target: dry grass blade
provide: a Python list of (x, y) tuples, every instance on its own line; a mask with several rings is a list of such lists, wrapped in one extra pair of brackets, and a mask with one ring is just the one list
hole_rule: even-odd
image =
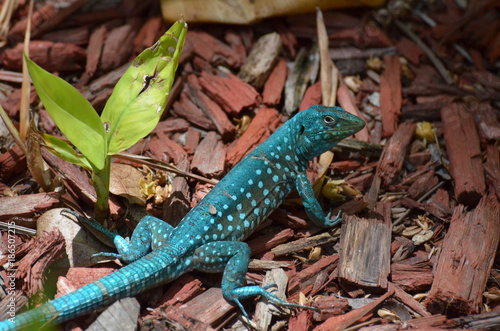
[(317, 29), (319, 48), (321, 68), (320, 69), (320, 74), (322, 90), (322, 103), (326, 106), (335, 106), (338, 83), (339, 73), (337, 68), (331, 59), (329, 53), (328, 36), (322, 14), (321, 10), (318, 7), (317, 12)]

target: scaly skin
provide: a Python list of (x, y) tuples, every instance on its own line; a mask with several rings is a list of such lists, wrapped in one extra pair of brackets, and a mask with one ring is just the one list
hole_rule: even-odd
[(250, 256), (250, 248), (242, 241), (249, 236), (259, 223), (275, 210), (293, 189), (297, 189), (308, 215), (314, 223), (322, 227), (330, 227), (340, 222), (340, 218), (325, 217), (306, 175), (309, 160), (334, 147), (342, 139), (355, 133), (364, 127), (363, 121), (338, 107), (313, 106), (289, 120), (264, 142), (250, 153), (239, 163), (189, 212), (175, 229), (164, 222), (150, 216), (143, 218), (132, 235), (130, 244), (123, 238), (102, 228), (94, 222), (86, 221), (113, 238), (119, 254), (98, 254), (117, 257), (130, 264), (113, 273), (64, 296), (18, 316), (13, 319), (0, 322), (0, 330), (12, 330), (26, 328), (45, 323), (59, 323), (91, 312), (122, 298), (131, 296), (171, 281), (183, 274), (192, 270), (207, 272), (223, 272), (222, 289), (225, 298), (236, 303), (241, 309), (244, 315), (248, 317), (239, 300), (246, 298), (261, 295), (277, 305), (298, 308), (310, 308), (285, 301), (257, 286), (243, 286)]

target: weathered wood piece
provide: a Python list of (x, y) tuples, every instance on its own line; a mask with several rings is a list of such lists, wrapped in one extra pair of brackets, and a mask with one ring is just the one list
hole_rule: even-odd
[(287, 71), (286, 59), (280, 59), (276, 64), (269, 75), (269, 76), (264, 85), (262, 95), (263, 103), (267, 105), (276, 105), (280, 103), (286, 79)]
[[(73, 71), (80, 70), (86, 57), (86, 50), (73, 44), (57, 43), (49, 41), (40, 41), (35, 40), (30, 42), (29, 49), (30, 59), (49, 72)], [(0, 56), (0, 60), (4, 68), (17, 71), (21, 71), (22, 69), (23, 43), (19, 43), (15, 48), (5, 50)]]
[(469, 113), (462, 104), (454, 103), (442, 108), (441, 113), (445, 141), (450, 163), (451, 173), (455, 183), (454, 187), (457, 199), (460, 203), (471, 206), (476, 205), (484, 194), (486, 189), (481, 157), (481, 152), (479, 138), (472, 114)]
[(26, 157), (22, 151), (16, 144), (13, 148), (0, 155), (0, 182), (6, 183), (10, 180), (12, 176), (19, 174), (23, 172), (27, 169)]
[(495, 114), (494, 108), (488, 103), (474, 103), (471, 108), (478, 131), (479, 137), (483, 140), (496, 140), (500, 139), (500, 124)]
[(500, 210), (500, 203), (494, 194), (490, 194), (482, 198), (474, 211), (466, 212), (463, 205), (457, 206), (453, 215), (449, 230), (444, 240), (435, 272), (435, 278), (426, 303), (427, 309), (433, 313), (442, 313), (452, 316), (468, 315), (478, 313), (482, 306), (482, 297), (498, 245), (500, 238), (500, 224), (499, 220)]
[(90, 37), (87, 48), (86, 57), (86, 61), (85, 70), (77, 84), (77, 88), (81, 89), (87, 84), (97, 71), (102, 52), (103, 47), (107, 36), (107, 29), (105, 25), (101, 25), (93, 31)]
[(313, 318), (316, 321), (324, 321), (331, 317), (343, 314), (349, 309), (349, 301), (345, 298), (339, 298), (335, 296), (321, 296), (314, 302), (314, 306), (318, 308), (318, 311), (314, 311)]
[(285, 255), (306, 249), (307, 248), (313, 246), (317, 246), (336, 241), (338, 238), (337, 236), (333, 236), (328, 233), (322, 233), (322, 234), (306, 238), (302, 238), (295, 241), (280, 245), (272, 249), (271, 253), (275, 254), (275, 256), (280, 256)]
[(383, 180), (384, 185), (387, 186), (394, 183), (402, 168), (408, 146), (409, 146), (416, 124), (408, 122), (400, 124), (394, 135), (390, 138), (385, 147), (380, 158), (379, 164), (377, 168), (377, 173)]
[(221, 135), (224, 140), (230, 140), (235, 136), (236, 131), (235, 127), (229, 119), (227, 115), (217, 103), (204, 93), (201, 90), (199, 79), (193, 75), (188, 76), (188, 80), (190, 92), (190, 98), (203, 112), (214, 124), (217, 130)]
[(390, 253), (392, 224), (390, 220), (382, 221), (371, 218), (370, 219), (358, 218), (352, 214), (346, 217), (342, 227), (340, 242), (339, 278), (342, 282), (370, 288), (386, 289), (388, 285), (388, 276), (390, 272)]
[(35, 213), (44, 211), (54, 206), (60, 202), (60, 193), (50, 192), (48, 193), (36, 193), (25, 195), (21, 195), (9, 197), (4, 197), (0, 198), (0, 220), (7, 220), (13, 217), (27, 217), (31, 216)]
[[(276, 285), (267, 290), (276, 295), (281, 299), (286, 300), (286, 295), (285, 295), (288, 278), (285, 272), (280, 268), (267, 271), (263, 281), (262, 286), (268, 286), (273, 284)], [(260, 330), (265, 330), (269, 329), (273, 315), (279, 315), (279, 312), (284, 309), (279, 309), (275, 307), (272, 303), (261, 301), (259, 301), (256, 306), (255, 315), (255, 319), (256, 323)], [(285, 311), (290, 310), (285, 308)]]
[(351, 311), (345, 314), (337, 316), (331, 317), (325, 321), (325, 322), (313, 329), (313, 331), (332, 331), (343, 330), (355, 323), (373, 310), (381, 303), (388, 298), (393, 295), (395, 290), (391, 287), (388, 292), (383, 295), (372, 302), (360, 308)]
[(211, 130), (206, 136), (199, 145), (194, 155), (191, 165), (191, 170), (201, 174), (206, 177), (212, 178), (215, 177), (219, 177), (223, 174), (226, 154), (226, 150), (222, 142), (217, 138), (217, 134)]
[[(360, 112), (356, 105), (355, 99), (349, 91), (348, 88), (341, 78), (339, 81), (339, 85), (337, 93), (337, 97), (339, 105), (344, 109), (350, 113), (364, 119), (364, 115)], [(372, 140), (369, 132), (367, 127), (365, 126), (361, 131), (357, 132), (354, 136), (355, 138), (364, 142), (371, 142)]]
[(392, 282), (403, 290), (409, 292), (420, 292), (427, 291), (432, 284), (433, 280), (432, 266), (428, 260), (418, 257), (413, 257), (396, 262), (391, 265), (391, 276)]
[(212, 35), (205, 32), (193, 31), (188, 31), (183, 51), (183, 55), (180, 60), (181, 64), (186, 56), (192, 53), (202, 58), (208, 62), (213, 64), (217, 64), (221, 62), (225, 62), (232, 67), (239, 67), (243, 62), (244, 58), (236, 51), (228, 45), (213, 37)]
[(178, 101), (174, 102), (171, 112), (180, 117), (185, 119), (191, 123), (197, 126), (206, 130), (214, 130), (215, 126), (213, 122), (208, 118), (204, 114), (202, 110), (195, 105), (187, 95), (188, 94), (182, 92)]
[(15, 273), (16, 281), (16, 287), (22, 289), (30, 298), (36, 293), (43, 289), (43, 275), (50, 264), (62, 257), (65, 251), (65, 242), (61, 232), (57, 229), (50, 232), (45, 232), (31, 242), (29, 251), (19, 262), (19, 264)]
[(383, 136), (388, 137), (392, 136), (396, 130), (399, 116), (401, 111), (402, 101), (401, 70), (398, 56), (385, 55), (384, 59), (385, 71), (380, 77), (380, 107), (382, 116), (383, 132)]
[(277, 128), (280, 122), (281, 116), (277, 110), (273, 108), (269, 108), (264, 106), (258, 110), (257, 114), (254, 118), (245, 132), (232, 147), (227, 156), (227, 163), (231, 168), (235, 165), (252, 150), (270, 136)]
[(197, 320), (210, 325), (218, 321), (226, 315), (227, 313), (236, 308), (223, 298), (223, 297), (221, 288), (212, 287), (200, 295), (191, 300), (178, 308)]
[(316, 104), (321, 104), (322, 96), (322, 91), (321, 82), (319, 81), (314, 84), (308, 87), (301, 102), (299, 106), (299, 111), (302, 111)]
[(298, 273), (289, 281), (288, 293), (291, 297), (297, 294), (302, 291), (309, 286), (312, 286), (316, 279), (316, 278), (321, 271), (328, 273), (332, 272), (338, 265), (339, 256), (337, 254), (335, 255), (321, 258), (321, 259)]
[(137, 299), (133, 297), (129, 297), (117, 301), (103, 311), (98, 317), (86, 330), (91, 331), (115, 330), (134, 331), (137, 329), (137, 322), (140, 310), (140, 305)]
[[(163, 204), (163, 219), (175, 228), (190, 209), (190, 203), (189, 203), (191, 196), (189, 186), (186, 178), (182, 176), (176, 176), (173, 181), (172, 186), (172, 192)], [(179, 156), (176, 161), (176, 165), (178, 169), (185, 171), (189, 171), (189, 162), (186, 156)]]
[(487, 160), (484, 166), (485, 172), (488, 174), (487, 181), (495, 191), (498, 199), (500, 200), (500, 152), (497, 146), (491, 144), (487, 145)]
[(319, 65), (319, 58), (318, 49), (316, 48), (311, 49), (309, 53), (303, 48), (297, 54), (294, 62), (289, 64), (289, 70), (285, 85), (285, 98), (284, 102), (285, 106), (285, 113), (290, 116), (299, 106), (309, 83), (315, 81), (318, 73)]
[(245, 62), (242, 66), (238, 75), (243, 81), (252, 85), (257, 89), (261, 88), (269, 75), (276, 61), (282, 46), (282, 41), (280, 36), (276, 31), (268, 34), (261, 36), (253, 46)]
[(255, 89), (255, 88), (245, 82), (235, 75), (217, 70), (215, 75), (204, 71), (202, 72), (199, 78), (199, 83), (208, 96), (212, 98), (217, 104), (221, 106), (224, 111), (230, 115), (237, 116), (244, 110), (258, 105), (261, 100), (260, 94)]
[(253, 255), (254, 255), (268, 251), (278, 245), (282, 244), (286, 242), (294, 236), (294, 231), (291, 229), (285, 229), (278, 232), (273, 232), (262, 235), (254, 239), (247, 241), (248, 245), (249, 245)]

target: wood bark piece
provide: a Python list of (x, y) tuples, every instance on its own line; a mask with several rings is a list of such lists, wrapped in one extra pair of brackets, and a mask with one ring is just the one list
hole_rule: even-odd
[(8, 183), (12, 176), (19, 174), (23, 172), (27, 169), (26, 157), (19, 147), (16, 144), (13, 148), (0, 155), (0, 182)]
[(9, 197), (4, 197), (0, 198), (0, 220), (7, 220), (13, 217), (29, 217), (38, 212), (42, 212), (54, 206), (60, 202), (60, 193), (51, 192), (49, 193), (37, 193), (26, 195), (21, 195)]
[(90, 37), (87, 48), (86, 62), (85, 71), (78, 82), (77, 86), (80, 90), (87, 84), (97, 71), (102, 52), (103, 47), (107, 36), (107, 29), (105, 25), (101, 25), (93, 31)]
[(281, 116), (277, 110), (273, 108), (269, 108), (264, 106), (258, 110), (257, 114), (254, 118), (245, 132), (237, 141), (233, 146), (227, 155), (227, 160), (228, 166), (232, 168), (252, 150), (270, 136), (277, 128), (280, 122)]
[(288, 292), (289, 296), (293, 296), (304, 289), (308, 286), (313, 284), (315, 280), (317, 275), (322, 271), (329, 273), (333, 271), (337, 266), (339, 257), (337, 254), (332, 256), (322, 258), (318, 261), (296, 274), (293, 278), (291, 278), (289, 283)]
[(121, 299), (115, 302), (101, 313), (97, 318), (86, 330), (87, 331), (116, 330), (131, 331), (135, 331), (136, 329), (138, 319), (140, 310), (140, 305), (137, 299), (133, 297), (126, 297), (128, 298)]
[(132, 53), (134, 38), (137, 32), (136, 24), (127, 24), (118, 27), (108, 32), (108, 35), (104, 44), (102, 51), (101, 59), (99, 65), (99, 69), (104, 72), (107, 72), (118, 67), (126, 62)]
[[(192, 53), (212, 64), (226, 63), (231, 67), (240, 67), (244, 59), (238, 52), (234, 50), (228, 45), (215, 38), (211, 35), (205, 32), (193, 31), (188, 31), (184, 48), (183, 53), (187, 54)], [(181, 55), (181, 63), (183, 60)]]
[(226, 152), (224, 145), (217, 137), (216, 132), (210, 131), (199, 145), (194, 155), (191, 165), (192, 170), (210, 178), (216, 177), (220, 177), (224, 171), (224, 168)]
[(55, 228), (55, 230), (41, 234), (41, 236), (34, 240), (30, 246), (30, 251), (20, 260), (15, 274), (16, 278), (16, 285), (31, 297), (37, 292), (43, 289), (43, 275), (50, 264), (59, 259), (65, 251), (65, 242), (59, 230)]
[(280, 59), (276, 64), (270, 74), (267, 80), (264, 85), (263, 91), (262, 93), (263, 103), (267, 105), (276, 105), (280, 103), (286, 79), (287, 71), (286, 59)]
[(156, 133), (156, 135), (152, 137), (148, 145), (152, 155), (156, 159), (161, 160), (167, 162), (176, 162), (181, 157), (187, 158), (187, 154), (183, 147), (179, 144), (171, 140), (167, 135), (160, 131)]
[(314, 302), (314, 306), (320, 310), (318, 311), (314, 311), (313, 318), (316, 321), (324, 321), (329, 318), (335, 316), (340, 315), (346, 312), (349, 308), (349, 301), (345, 298), (339, 298), (335, 296), (321, 296)]
[(190, 98), (198, 107), (202, 109), (203, 113), (213, 122), (217, 130), (220, 134), (224, 140), (232, 140), (236, 132), (236, 128), (229, 119), (227, 115), (218, 104), (205, 94), (201, 91), (201, 87), (198, 78), (193, 75), (188, 76), (188, 81), (190, 89)]
[(228, 312), (235, 308), (223, 298), (222, 292), (221, 288), (212, 287), (200, 295), (180, 307), (180, 309), (197, 320), (211, 325), (223, 318)]
[(140, 53), (147, 48), (152, 46), (159, 38), (159, 36), (162, 32), (162, 19), (160, 15), (151, 17), (144, 23), (135, 37), (133, 44), (133, 50), (132, 55), (134, 56)]
[(478, 313), (482, 306), (482, 297), (498, 245), (500, 238), (500, 224), (499, 220), (500, 210), (500, 204), (495, 195), (490, 193), (488, 196), (484, 196), (475, 210), (467, 213), (464, 210), (464, 206), (460, 205), (456, 208), (451, 221), (449, 230), (445, 237), (435, 272), (435, 278), (426, 303), (428, 309), (433, 313), (444, 313), (450, 316), (457, 316)]
[(409, 294), (405, 292), (405, 291), (395, 284), (391, 284), (391, 288), (392, 286), (395, 290), (394, 297), (396, 298), (408, 307), (417, 313), (422, 316), (431, 316), (431, 315), (425, 308), (421, 303), (416, 300)]
[(164, 306), (174, 305), (179, 306), (187, 302), (203, 292), (204, 288), (202, 282), (198, 279), (189, 274), (183, 275), (170, 286), (164, 295), (161, 296), (162, 301), (165, 303), (160, 305)]
[[(173, 181), (172, 186), (172, 194), (167, 198), (163, 204), (163, 219), (175, 228), (190, 209), (190, 203), (189, 203), (191, 196), (189, 186), (186, 178), (182, 176), (176, 176)], [(189, 171), (189, 162), (186, 156), (179, 156), (176, 161), (177, 168), (183, 171)]]
[(204, 115), (203, 111), (194, 104), (189, 98), (186, 93), (181, 93), (179, 101), (174, 102), (171, 112), (180, 117), (185, 119), (191, 123), (199, 127), (209, 131), (211, 130), (215, 130), (216, 127), (212, 121)]
[[(169, 306), (165, 311), (162, 309), (155, 309), (151, 314), (151, 316), (144, 319), (143, 325), (147, 325), (150, 324), (158, 329), (163, 330), (177, 329), (199, 331), (214, 331), (216, 330), (205, 323), (201, 322), (190, 315), (183, 310), (175, 306)], [(160, 323), (158, 323), (157, 319), (160, 319)]]
[(269, 75), (276, 61), (282, 46), (282, 41), (280, 36), (276, 31), (268, 34), (261, 36), (253, 46), (245, 62), (242, 66), (238, 75), (241, 80), (252, 85), (257, 89), (261, 88)]
[(335, 236), (333, 236), (329, 233), (323, 233), (318, 235), (306, 238), (302, 238), (292, 242), (280, 245), (272, 249), (271, 252), (277, 256), (287, 255), (288, 254), (303, 250), (309, 247), (322, 245), (336, 241), (338, 238)]
[[(391, 264), (391, 278), (393, 283), (399, 286), (402, 290), (413, 293), (427, 291), (432, 284), (433, 280), (432, 266), (428, 260), (418, 257), (414, 257)], [(410, 247), (414, 245), (409, 242)]]
[(360, 308), (351, 311), (345, 314), (329, 318), (325, 322), (313, 329), (313, 331), (332, 331), (343, 330), (355, 323), (373, 310), (381, 303), (388, 298), (394, 294), (395, 290), (394, 288), (390, 287), (389, 291), (374, 301)]
[(474, 103), (471, 108), (478, 129), (479, 137), (483, 140), (496, 140), (500, 139), (500, 124), (495, 114), (494, 108), (488, 103)]
[(410, 40), (404, 37), (403, 37), (396, 43), (396, 47), (398, 51), (398, 52), (411, 62), (412, 64), (419, 65), (420, 63), (420, 57), (426, 53), (420, 49), (417, 45)]
[[(355, 99), (351, 94), (342, 79), (340, 79), (337, 94), (338, 103), (342, 108), (350, 113), (359, 117), (366, 121), (363, 114), (359, 110), (356, 105)], [(366, 125), (361, 131), (357, 132), (354, 136), (355, 138), (364, 142), (372, 142), (369, 131)]]
[(409, 146), (416, 124), (408, 122), (401, 123), (397, 130), (387, 143), (382, 153), (377, 169), (377, 173), (383, 180), (384, 185), (387, 186), (394, 183), (402, 168), (408, 146)]
[(373, 218), (369, 219), (359, 218), (353, 215), (348, 215), (342, 226), (340, 241), (339, 277), (341, 281), (365, 287), (381, 289), (386, 289), (388, 285), (388, 276), (390, 272), (390, 253), (392, 224), (390, 220), (386, 221), (381, 221)]
[(260, 236), (247, 242), (252, 252), (252, 256), (261, 253), (266, 252), (280, 244), (284, 243), (294, 236), (294, 231), (291, 229), (285, 229), (278, 232), (274, 232), (263, 235)]
[[(274, 294), (280, 298), (286, 301), (286, 295), (285, 295), (288, 278), (285, 272), (280, 268), (278, 268), (267, 271), (265, 276), (263, 280), (262, 286), (268, 286), (273, 284), (276, 285), (271, 288), (267, 290)], [(259, 301), (256, 306), (255, 315), (255, 321), (257, 325), (259, 330), (268, 330), (271, 323), (272, 317), (274, 315), (279, 315), (279, 313), (282, 308), (279, 309), (269, 302)], [(285, 307), (285, 312), (290, 310)]]
[(500, 200), (500, 152), (497, 146), (492, 144), (487, 145), (487, 160), (485, 166), (484, 164), (485, 171), (488, 175), (487, 181), (495, 191), (498, 199)]
[[(49, 72), (60, 72), (80, 70), (86, 57), (86, 50), (73, 44), (57, 43), (49, 41), (37, 41), (35, 40), (30, 42), (29, 49), (30, 59)], [(23, 43), (19, 43), (15, 48), (5, 50), (0, 57), (0, 61), (2, 62), (4, 68), (17, 71), (21, 71), (22, 69)]]
[[(31, 20), (32, 21), (31, 34), (32, 38), (37, 36), (44, 31), (49, 31), (58, 25), (83, 5), (89, 1), (87, 0), (71, 0), (69, 1), (65, 1), (63, 6), (54, 5), (52, 2), (48, 2), (39, 8), (34, 10)], [(8, 40), (23, 40), (27, 24), (27, 18), (23, 18), (17, 22), (10, 30)]]
[(383, 137), (389, 137), (393, 135), (397, 127), (398, 119), (401, 111), (402, 101), (401, 70), (398, 56), (385, 55), (384, 59), (385, 71), (380, 77), (380, 107), (382, 115), (383, 133)]
[(460, 203), (468, 205), (476, 205), (485, 193), (485, 181), (481, 157), (481, 152), (479, 138), (473, 117), (465, 108), (462, 104), (453, 103), (442, 108), (441, 113), (445, 141), (450, 163), (451, 173), (455, 183), (455, 195)]
[(312, 106), (317, 104), (321, 104), (322, 97), (322, 93), (321, 82), (319, 81), (314, 84), (308, 87), (301, 102), (299, 106), (299, 111), (302, 111)]
[(312, 318), (313, 312), (310, 310), (301, 310), (296, 316), (292, 316), (289, 321), (288, 330), (301, 331), (308, 331), (312, 329), (312, 325), (313, 323)]
[(261, 98), (258, 92), (251, 86), (233, 74), (220, 71), (217, 71), (215, 75), (207, 72), (203, 71), (199, 78), (199, 84), (207, 94), (212, 99), (228, 114), (234, 116), (238, 116), (244, 110), (256, 106), (261, 102)]

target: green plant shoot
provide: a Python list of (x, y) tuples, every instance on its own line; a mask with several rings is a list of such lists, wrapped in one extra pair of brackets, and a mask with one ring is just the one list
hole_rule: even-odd
[(102, 222), (108, 217), (109, 179), (111, 156), (128, 148), (145, 136), (156, 126), (165, 107), (173, 82), (187, 32), (187, 23), (178, 20), (155, 44), (142, 52), (135, 60), (118, 82), (100, 117), (88, 101), (71, 85), (62, 79), (46, 71), (37, 65), (25, 55), (32, 81), (42, 102), (60, 130), (80, 153), (76, 152), (70, 144), (56, 137), (46, 134), (41, 135), (47, 148), (61, 159), (78, 165), (90, 171), (97, 195), (96, 218)]

